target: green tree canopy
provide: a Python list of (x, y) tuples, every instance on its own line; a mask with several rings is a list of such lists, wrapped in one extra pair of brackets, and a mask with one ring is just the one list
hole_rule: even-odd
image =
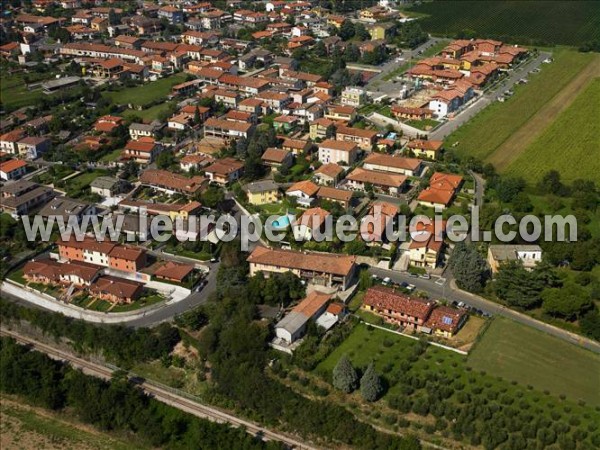
[(383, 393), (383, 387), (380, 378), (376, 372), (372, 361), (367, 368), (360, 381), (360, 389), (362, 397), (367, 401), (372, 402), (376, 401)]
[(346, 355), (343, 355), (336, 365), (333, 371), (333, 386), (338, 389), (346, 393), (350, 393), (358, 387), (359, 383), (359, 379), (355, 369)]

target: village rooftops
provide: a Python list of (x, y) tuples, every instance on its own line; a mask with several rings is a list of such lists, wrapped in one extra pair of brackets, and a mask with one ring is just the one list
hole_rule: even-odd
[(295, 183), (287, 189), (286, 193), (290, 193), (295, 191), (299, 191), (305, 194), (310, 197), (314, 196), (319, 190), (319, 186), (312, 182), (308, 180), (304, 180)]
[(313, 291), (305, 297), (295, 308), (294, 306), (293, 312), (299, 313), (309, 318), (311, 318), (321, 311), (327, 302), (331, 299), (331, 294), (321, 293), (317, 291)]
[(258, 246), (247, 259), (248, 262), (260, 265), (271, 266), (315, 272), (326, 273), (343, 276), (346, 276), (351, 273), (356, 262), (356, 257), (347, 255), (338, 255), (322, 253), (299, 252), (275, 249), (271, 249)]
[(413, 140), (408, 143), (407, 146), (409, 149), (428, 150), (436, 152), (440, 150), (443, 145), (443, 141), (433, 140)]
[(374, 165), (406, 170), (414, 172), (418, 170), (422, 163), (419, 159), (399, 157), (381, 153), (372, 153), (365, 158), (364, 163)]
[(317, 193), (317, 197), (323, 199), (336, 201), (340, 202), (347, 203), (351, 200), (353, 195), (352, 191), (345, 190), (333, 188), (332, 187), (322, 186)]
[(171, 172), (164, 170), (149, 169), (143, 172), (140, 177), (140, 181), (145, 184), (156, 186), (184, 193), (192, 194), (196, 192), (205, 185), (207, 180), (203, 177), (197, 176), (190, 178)]
[(266, 149), (261, 158), (263, 161), (277, 163), (283, 163), (286, 159), (290, 153), (288, 150), (285, 150), (271, 147)]
[(341, 174), (344, 170), (342, 167), (335, 163), (328, 163), (322, 165), (316, 170), (315, 170), (314, 174), (321, 174), (333, 178), (335, 178)]
[(264, 181), (259, 181), (247, 184), (245, 187), (245, 191), (252, 193), (258, 193), (270, 191), (275, 191), (279, 188), (278, 184), (271, 180), (262, 180)]
[(370, 183), (377, 186), (396, 187), (403, 185), (406, 181), (407, 177), (403, 175), (369, 170), (361, 168), (356, 168), (345, 178), (349, 180), (364, 183)]
[(378, 310), (386, 310), (403, 314), (425, 321), (429, 316), (435, 305), (434, 301), (412, 297), (396, 291), (396, 290), (382, 286), (376, 286), (368, 289), (364, 298), (363, 303)]
[(434, 330), (439, 330), (454, 334), (459, 327), (466, 313), (464, 310), (462, 310), (446, 306), (436, 306), (431, 313), (424, 325), (427, 328)]
[(327, 139), (319, 144), (319, 148), (323, 148), (337, 150), (341, 151), (350, 152), (358, 148), (356, 144), (352, 142), (335, 140), (331, 139)]

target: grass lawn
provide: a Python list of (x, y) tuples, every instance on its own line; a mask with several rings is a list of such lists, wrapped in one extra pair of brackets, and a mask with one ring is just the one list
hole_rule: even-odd
[[(505, 103), (495, 102), (487, 107), (459, 129), (446, 138), (447, 147), (459, 141), (455, 149), (460, 156), (473, 156), (482, 160), (487, 158), (518, 130), (525, 125), (539, 110), (565, 87), (578, 73), (590, 63), (595, 56), (564, 49), (559, 49), (554, 54), (554, 62), (550, 64), (542, 64), (542, 72), (531, 78), (526, 85), (518, 85), (514, 87), (515, 94)], [(533, 130), (538, 132), (542, 130)]]
[(507, 319), (496, 317), (468, 358), (468, 364), (474, 368), (486, 371), (524, 385), (531, 385), (540, 390), (547, 390), (556, 395), (563, 394), (573, 400), (583, 400), (594, 406), (600, 405), (600, 389), (598, 389), (598, 374), (600, 374), (600, 356), (586, 350)]
[(364, 324), (358, 324), (349, 337), (338, 347), (323, 361), (319, 364), (315, 370), (319, 373), (330, 376), (335, 366), (341, 357), (345, 355), (350, 359), (354, 366), (364, 369), (372, 359), (379, 373), (385, 372), (389, 372), (388, 366), (392, 366), (397, 369), (396, 365), (404, 358), (408, 356), (412, 347), (416, 345), (416, 341), (377, 329), (368, 326)]
[(99, 170), (93, 170), (89, 172), (83, 172), (74, 177), (64, 181), (64, 187), (67, 191), (67, 195), (73, 197), (77, 197), (83, 194), (86, 194), (90, 192), (88, 189), (91, 182), (97, 178), (101, 176), (106, 175), (106, 171), (97, 169)]
[(25, 279), (23, 275), (24, 275), (23, 269), (19, 269), (10, 273), (7, 277), (9, 279), (23, 285), (27, 284), (27, 280)]
[(29, 91), (27, 86), (21, 76), (17, 75), (6, 75), (2, 74), (2, 81), (0, 84), (0, 101), (7, 111), (11, 111), (25, 106), (29, 106), (35, 104), (37, 100), (44, 95), (41, 88)]
[(141, 298), (135, 301), (130, 304), (126, 304), (118, 305), (111, 309), (110, 313), (117, 312), (122, 312), (131, 311), (149, 306), (160, 302), (165, 300), (165, 297), (159, 294), (152, 294)]
[(187, 74), (180, 73), (132, 88), (127, 88), (117, 91), (107, 91), (103, 93), (103, 97), (110, 99), (114, 103), (124, 105), (132, 104), (139, 106), (147, 105), (168, 95), (171, 91), (172, 86), (184, 82)]
[(410, 126), (426, 131), (437, 126), (440, 122), (433, 119), (424, 119), (422, 120), (408, 120), (404, 121), (404, 123)]
[(113, 162), (117, 160), (120, 156), (122, 152), (122, 149), (117, 149), (105, 155), (100, 158), (100, 162)]
[(56, 413), (48, 410), (27, 405), (18, 397), (3, 395), (0, 401), (0, 426), (3, 448), (20, 448), (24, 449), (37, 448), (57, 449), (62, 448), (95, 449), (113, 449), (120, 450), (146, 448), (139, 443), (136, 438), (122, 436), (101, 432), (90, 426), (79, 421), (68, 413)]
[(451, 41), (448, 39), (443, 39), (438, 42), (424, 51), (421, 56), (424, 58), (431, 57), (436, 55), (444, 49)]
[(534, 182), (541, 178), (544, 173), (551, 169), (559, 170), (564, 181), (570, 182), (578, 178), (590, 179), (600, 183), (600, 157), (597, 151), (600, 140), (600, 120), (600, 78), (595, 78), (584, 91), (580, 93), (572, 104), (548, 127), (542, 133), (506, 170), (508, 174), (527, 178)]
[(149, 108), (141, 110), (132, 109), (128, 109), (124, 111), (123, 116), (127, 119), (134, 117), (141, 117), (145, 121), (150, 122), (157, 119), (162, 114), (170, 109), (171, 105), (175, 104), (175, 102), (165, 102), (153, 106)]

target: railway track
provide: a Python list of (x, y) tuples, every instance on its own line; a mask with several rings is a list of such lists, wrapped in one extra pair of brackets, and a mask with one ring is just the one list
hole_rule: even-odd
[[(243, 427), (247, 432), (264, 440), (277, 441), (284, 443), (288, 448), (302, 450), (317, 450), (317, 447), (312, 446), (286, 435), (272, 431), (253, 422), (238, 417), (214, 407), (202, 404), (155, 385), (147, 381), (139, 383), (140, 388), (147, 394), (152, 396), (157, 400), (203, 419), (209, 420), (217, 423), (228, 424), (234, 427)], [(105, 379), (111, 379), (115, 369), (80, 358), (72, 354), (5, 329), (0, 329), (0, 335), (10, 337), (23, 344), (30, 345), (35, 349), (44, 353), (53, 358), (67, 362), (80, 369), (87, 374)]]

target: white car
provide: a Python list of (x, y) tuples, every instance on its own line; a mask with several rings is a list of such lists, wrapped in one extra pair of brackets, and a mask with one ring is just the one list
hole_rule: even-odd
[(409, 285), (405, 288), (410, 292), (413, 292), (416, 288), (416, 286), (412, 284), (407, 284)]
[(385, 285), (386, 285), (390, 284), (392, 280), (390, 279), (392, 278), (387, 277), (386, 276), (383, 280), (382, 284)]

